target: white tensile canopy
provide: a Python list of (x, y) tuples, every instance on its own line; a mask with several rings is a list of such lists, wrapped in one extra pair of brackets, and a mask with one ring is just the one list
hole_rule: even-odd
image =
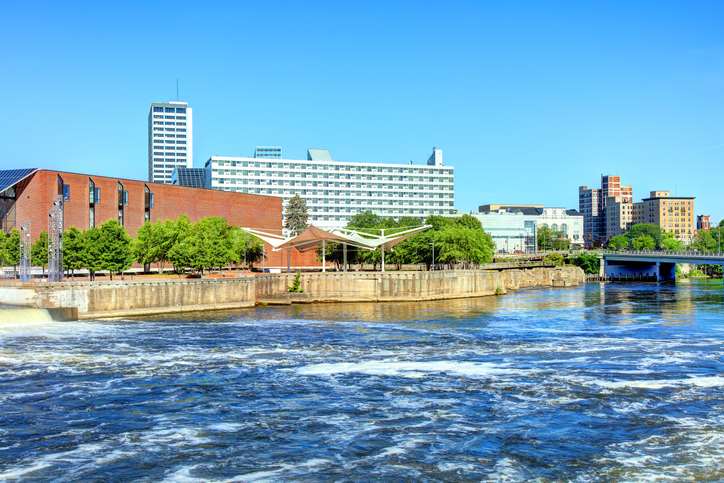
[(424, 225), (408, 229), (387, 236), (382, 228), (380, 236), (349, 229), (339, 228), (327, 230), (311, 225), (294, 237), (286, 237), (250, 228), (241, 228), (272, 246), (275, 251), (294, 248), (302, 252), (322, 248), (322, 270), (326, 272), (326, 242), (340, 243), (343, 247), (343, 254), (344, 258), (343, 265), (345, 272), (347, 268), (347, 262), (346, 258), (347, 246), (370, 250), (380, 249), (382, 256), (382, 271), (385, 271), (384, 258), (385, 250), (390, 249), (406, 239), (431, 227), (431, 225)]

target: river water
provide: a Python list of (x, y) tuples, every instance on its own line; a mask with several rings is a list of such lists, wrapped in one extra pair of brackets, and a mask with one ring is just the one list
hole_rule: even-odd
[(76, 481), (413, 480), (640, 480), (658, 477), (680, 480), (724, 480), (724, 287), (720, 284), (638, 285), (590, 284), (579, 288), (526, 290), (504, 296), (429, 303), (306, 305), (132, 320), (60, 323), (17, 314), (0, 324), (0, 480)]

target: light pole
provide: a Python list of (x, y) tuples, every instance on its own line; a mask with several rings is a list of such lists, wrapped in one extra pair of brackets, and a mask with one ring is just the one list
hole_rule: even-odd
[(435, 264), (435, 250), (434, 239), (431, 243), (432, 249), (432, 257), (431, 270), (434, 270)]

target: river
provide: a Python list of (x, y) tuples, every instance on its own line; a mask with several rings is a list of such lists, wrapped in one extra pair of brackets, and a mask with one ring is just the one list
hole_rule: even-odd
[(499, 297), (421, 303), (304, 305), (114, 321), (56, 322), (19, 313), (0, 322), (0, 479), (75, 481), (416, 480), (494, 480), (521, 481), (529, 479), (631, 481), (660, 477), (681, 480), (723, 480), (724, 471), (724, 287), (720, 284), (695, 283), (672, 286), (649, 284), (589, 284), (578, 288), (525, 290)]

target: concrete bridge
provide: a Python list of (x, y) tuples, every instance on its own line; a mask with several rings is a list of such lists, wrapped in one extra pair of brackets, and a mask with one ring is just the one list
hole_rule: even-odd
[(676, 264), (709, 265), (724, 265), (724, 253), (709, 254), (693, 251), (678, 252), (656, 251), (629, 251), (623, 252), (603, 251), (602, 273), (606, 278), (617, 279), (646, 279), (660, 281), (676, 281)]

